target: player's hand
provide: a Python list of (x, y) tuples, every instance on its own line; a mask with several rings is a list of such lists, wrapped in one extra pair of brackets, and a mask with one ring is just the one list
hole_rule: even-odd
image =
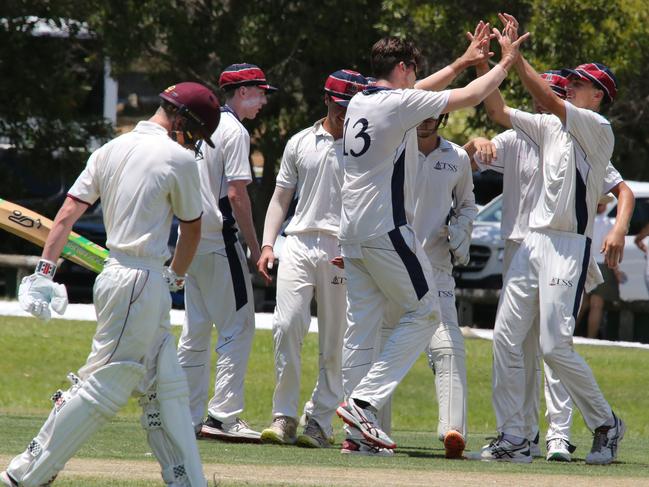
[(272, 278), (269, 273), (269, 270), (273, 268), (275, 260), (274, 252), (272, 246), (267, 245), (262, 248), (260, 257), (257, 262), (257, 269), (259, 273), (264, 279), (267, 285), (272, 284)]
[(475, 139), (474, 145), (476, 150), (475, 154), (482, 163), (490, 165), (497, 160), (497, 150), (495, 144), (488, 139), (479, 137)]
[(164, 267), (162, 272), (163, 278), (167, 284), (169, 288), (170, 292), (177, 292), (183, 289), (185, 285), (186, 275), (179, 275), (170, 267)]
[(467, 32), (466, 36), (470, 43), (465, 52), (460, 58), (460, 59), (465, 66), (473, 66), (487, 63), (488, 59), (492, 57), (495, 54), (489, 50), (490, 41), (494, 36), (491, 32), (489, 23), (486, 23), (481, 20), (477, 25), (474, 33)]
[(639, 234), (634, 240), (635, 245), (644, 253), (646, 254), (648, 249), (647, 250), (647, 245), (643, 242), (646, 237), (645, 235)]
[(451, 217), (448, 226), (448, 239), (451, 252), (453, 255), (455, 265), (467, 265), (470, 260), (470, 247), (471, 239), (472, 221), (466, 216), (461, 215), (458, 217)]
[(68, 300), (67, 291), (64, 285), (53, 282), (53, 280), (38, 273), (35, 273), (31, 275), (23, 278), (19, 287), (18, 297), (21, 308), (38, 318), (45, 321), (49, 321), (51, 317), (51, 312), (50, 308), (60, 315), (64, 314), (68, 304)]
[(337, 256), (330, 260), (330, 263), (340, 269), (344, 269), (345, 268), (344, 264), (344, 260), (342, 256)]
[(519, 46), (529, 38), (530, 34), (529, 31), (521, 36), (518, 35), (518, 21), (512, 16), (508, 14), (499, 14), (499, 17), (503, 23), (503, 29), (502, 34), (494, 27), (493, 32), (501, 48), (501, 62), (506, 70), (510, 68), (519, 57)]
[(622, 262), (625, 242), (625, 236), (623, 232), (613, 229), (606, 235), (599, 253), (605, 254), (605, 261), (609, 268), (612, 269), (616, 268), (618, 264)]

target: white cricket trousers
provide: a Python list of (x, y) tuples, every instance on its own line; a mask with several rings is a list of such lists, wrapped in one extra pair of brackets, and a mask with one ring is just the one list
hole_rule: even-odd
[(195, 256), (187, 273), (185, 289), (185, 319), (178, 349), (179, 361), (187, 376), (190, 393), (190, 404), (194, 426), (200, 424), (204, 417), (209, 388), (212, 329), (215, 325), (219, 336), (214, 350), (218, 353), (214, 393), (208, 404), (208, 413), (220, 422), (230, 422), (244, 410), (244, 382), (255, 329), (254, 314), (254, 304), (251, 282), (245, 255), (240, 243), (235, 243), (228, 243), (225, 248), (213, 253)]
[(273, 317), (273, 331), (276, 385), (273, 397), (273, 417), (282, 416), (297, 418), (301, 375), (301, 353), (304, 339), (308, 331), (311, 319), (310, 310), (312, 298), (315, 294), (317, 305), (319, 352), (319, 374), (309, 402), (305, 411), (328, 434), (332, 434), (332, 419), (337, 406), (342, 400), (342, 376), (341, 372), (343, 336), (346, 328), (346, 273), (329, 262), (340, 253), (337, 237), (321, 232), (309, 232), (288, 236), (282, 249), (277, 277), (276, 305)]
[[(382, 407), (419, 356), (427, 347), (440, 322), (440, 307), (429, 261), (423, 249), (415, 237), (413, 229), (406, 225), (360, 244), (359, 257), (344, 257), (348, 281), (347, 289), (348, 297), (348, 326), (344, 337), (343, 360), (343, 383), (345, 396), (365, 401), (377, 409)], [(401, 317), (375, 361), (375, 347), (379, 346), (380, 338), (379, 334), (384, 321), (384, 314), (389, 301), (401, 305)]]
[[(441, 310), (441, 323), (436, 329), (426, 350), (429, 365), (435, 375), (435, 389), (438, 406), (438, 424), (437, 431), (440, 441), (451, 430), (459, 431), (466, 439), (467, 431), (467, 397), (468, 391), (466, 373), (466, 355), (463, 335), (459, 327), (455, 298), (455, 281), (450, 273), (432, 267), (432, 273)], [(391, 302), (387, 307), (385, 324), (381, 332), (381, 350), (400, 317), (399, 306)], [(383, 430), (388, 434), (391, 430), (391, 400), (388, 400), (378, 415)]]
[[(525, 422), (528, 428), (527, 438), (533, 440), (539, 430), (538, 422), (540, 406), (540, 386), (542, 374), (540, 367), (542, 360), (539, 339), (539, 332), (538, 315), (536, 315), (527, 337), (523, 343), (526, 378), (526, 395), (524, 408)], [(568, 393), (550, 367), (543, 362), (545, 381), (544, 392), (546, 403), (546, 411), (545, 416), (548, 426), (546, 441), (556, 438), (561, 438), (569, 441), (572, 422), (572, 401)], [(521, 241), (506, 239), (505, 244), (503, 267), (503, 278), (505, 278), (515, 254), (521, 245)]]
[(528, 428), (525, 421), (526, 378), (523, 343), (533, 324), (532, 316), (539, 315), (539, 336), (541, 351), (544, 361), (550, 366), (580, 410), (588, 427), (593, 430), (608, 421), (612, 413), (588, 365), (573, 349), (573, 332), (586, 278), (590, 254), (590, 239), (577, 234), (547, 230), (536, 231), (529, 232), (514, 257), (507, 275), (494, 331), (493, 399), (498, 431), (521, 437), (528, 437)]

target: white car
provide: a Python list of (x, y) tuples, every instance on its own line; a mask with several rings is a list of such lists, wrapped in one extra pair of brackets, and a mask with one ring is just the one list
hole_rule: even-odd
[[(498, 289), (502, 288), (502, 275), (504, 244), (500, 237), (500, 224), (502, 216), (502, 196), (498, 196), (483, 208), (479, 213), (474, 224), (470, 251), (471, 261), (467, 266), (454, 268), (457, 286), (461, 288)], [(649, 182), (625, 181), (635, 194), (635, 207), (628, 234), (625, 239), (624, 259), (620, 267), (627, 279), (620, 285), (620, 298), (624, 301), (649, 300), (649, 292), (645, 283), (646, 256), (634, 243), (635, 236), (649, 221)], [(617, 199), (609, 204), (608, 217), (615, 218), (617, 210)]]

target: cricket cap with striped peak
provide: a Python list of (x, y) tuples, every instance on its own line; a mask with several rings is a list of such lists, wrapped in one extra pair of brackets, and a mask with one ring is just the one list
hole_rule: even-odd
[(365, 77), (361, 74), (355, 71), (346, 69), (341, 69), (329, 75), (325, 83), (324, 90), (331, 98), (335, 103), (341, 106), (346, 107), (351, 99), (356, 93), (365, 89), (368, 83)]
[(554, 93), (562, 99), (566, 99), (566, 88), (568, 83), (568, 79), (563, 75), (561, 70), (550, 70), (541, 74), (540, 77), (549, 84)]
[(229, 65), (221, 74), (219, 78), (219, 85), (222, 90), (227, 91), (235, 89), (244, 86), (256, 86), (270, 93), (277, 91), (277, 88), (269, 84), (264, 73), (261, 68), (253, 64), (243, 63)]
[(615, 76), (611, 70), (606, 66), (600, 63), (586, 63), (580, 65), (573, 69), (566, 69), (562, 70), (562, 74), (568, 78), (575, 77), (589, 81), (597, 88), (603, 90), (605, 97), (605, 101), (611, 102), (616, 98), (618, 82)]

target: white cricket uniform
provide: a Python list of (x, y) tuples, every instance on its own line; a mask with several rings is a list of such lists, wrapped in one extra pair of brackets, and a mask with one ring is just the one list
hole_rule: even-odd
[[(529, 230), (529, 216), (537, 201), (542, 189), (542, 169), (540, 164), (538, 146), (531, 140), (512, 129), (498, 135), (491, 140), (496, 147), (497, 160), (490, 164), (483, 163), (477, 153), (474, 158), (481, 171), (490, 169), (503, 174), (503, 195), (501, 229), (501, 236), (505, 243), (503, 263), (503, 277), (505, 277), (515, 254)], [(538, 414), (540, 406), (539, 384), (541, 379), (538, 316), (537, 316), (523, 345), (525, 361), (526, 379), (525, 422), (528, 427), (528, 438), (533, 439), (538, 431)], [(545, 374), (546, 419), (549, 425), (546, 440), (559, 437), (569, 440), (572, 420), (572, 400), (550, 368), (544, 364)], [(607, 193), (622, 180), (620, 175), (609, 161), (602, 193)], [(588, 271), (593, 271), (592, 264)], [(588, 278), (585, 287), (588, 289)]]
[(550, 366), (579, 408), (588, 427), (593, 429), (605, 423), (611, 416), (611, 410), (586, 363), (572, 348), (572, 336), (590, 259), (590, 239), (597, 202), (600, 198), (609, 160), (613, 150), (614, 138), (609, 122), (593, 111), (577, 108), (566, 101), (566, 126), (554, 115), (534, 115), (516, 110), (511, 111), (512, 126), (538, 147), (543, 169), (542, 189), (529, 221), (530, 230), (513, 259), (508, 273), (494, 332), (494, 381), (493, 398), (498, 430), (515, 436), (526, 437), (528, 433), (525, 421), (524, 401), (526, 397), (523, 342), (532, 324), (528, 317), (539, 315), (540, 345), (544, 361)]
[[(113, 407), (109, 399), (101, 399), (103, 388), (113, 389), (117, 387), (102, 382), (110, 365), (119, 367), (123, 364), (143, 364), (144, 374), (134, 390), (135, 394), (155, 397), (159, 367), (158, 356), (163, 347), (173, 346), (169, 316), (171, 301), (168, 287), (162, 276), (163, 264), (170, 256), (167, 244), (173, 214), (183, 221), (193, 221), (201, 218), (201, 204), (197, 191), (199, 180), (192, 153), (171, 140), (165, 128), (153, 122), (143, 121), (138, 123), (134, 130), (107, 143), (92, 154), (85, 168), (69, 191), (68, 196), (89, 206), (101, 199), (110, 257), (95, 282), (93, 291), (97, 320), (97, 329), (93, 338), (92, 349), (85, 364), (78, 372), (83, 382), (93, 383), (93, 400), (105, 410)], [(29, 452), (41, 454), (35, 457), (26, 453), (14, 459), (8, 469), (9, 474), (23, 485), (44, 485), (49, 479), (41, 475), (51, 475), (51, 468), (60, 469), (76, 451), (69, 447), (77, 441), (70, 431), (60, 431), (64, 423), (79, 428), (78, 437), (89, 434), (101, 423), (99, 413), (85, 425), (83, 413), (90, 407), (77, 406), (78, 419), (60, 416), (66, 409), (58, 404), (39, 434), (30, 445)], [(185, 380), (174, 353), (164, 364)], [(178, 418), (179, 425), (185, 419), (187, 431), (192, 434), (188, 408), (186, 418)], [(48, 456), (57, 457), (54, 466), (48, 464)], [(76, 398), (69, 390), (68, 402), (72, 404)], [(57, 444), (61, 446), (48, 453), (48, 448)]]
[(197, 159), (200, 181), (201, 195), (204, 212), (201, 239), (196, 255), (187, 273), (185, 292), (186, 314), (178, 349), (179, 360), (187, 376), (190, 390), (190, 402), (194, 426), (199, 425), (204, 417), (209, 388), (212, 329), (215, 325), (218, 331), (216, 372), (214, 394), (208, 404), (208, 414), (223, 423), (232, 422), (244, 409), (244, 381), (255, 328), (252, 287), (245, 254), (237, 236), (237, 227), (228, 197), (228, 183), (238, 180), (252, 182), (249, 158), (249, 134), (232, 110), (227, 105), (222, 109), (220, 124), (212, 136), (215, 148), (202, 144)]
[(294, 215), (285, 230), (287, 236), (281, 252), (277, 278), (276, 306), (273, 317), (273, 333), (275, 352), (276, 387), (273, 397), (273, 416), (298, 417), (301, 368), (301, 348), (310, 324), (310, 303), (315, 291), (317, 304), (319, 339), (319, 372), (317, 381), (305, 411), (329, 436), (333, 434), (332, 421), (333, 415), (342, 398), (342, 382), (341, 369), (343, 337), (346, 326), (346, 273), (329, 262), (340, 255), (338, 237), (341, 206), (342, 164), (342, 139), (335, 140), (323, 127), (321, 120), (311, 126), (295, 135), (287, 142), (276, 183), (278, 187), (296, 190), (297, 202)]
[[(438, 118), (448, 103), (448, 92), (432, 92), (410, 89), (389, 89), (374, 87), (354, 95), (347, 109), (343, 147), (344, 175), (340, 237), (347, 275), (348, 327), (345, 333), (343, 355), (343, 385), (346, 396), (365, 401), (379, 410), (429, 342), (439, 322), (440, 316), (439, 303), (429, 262), (410, 225), (414, 208), (405, 196), (418, 161), (416, 126), (429, 117)], [(390, 300), (401, 305), (401, 319), (376, 360), (374, 352), (386, 305)]]
[(440, 137), (439, 147), (426, 156), (419, 152), (419, 164), (414, 192), (415, 204), (413, 227), (431, 264), (441, 310), (441, 323), (437, 328), (427, 350), (429, 363), (435, 374), (436, 395), (439, 408), (438, 421), (438, 436), (441, 440), (449, 430), (456, 430), (466, 438), (467, 387), (464, 340), (459, 326), (455, 301), (455, 282), (452, 276), (451, 252), (445, 229), (450, 209), (457, 216), (463, 215), (473, 221), (477, 214), (470, 161), (466, 152), (459, 146)]

